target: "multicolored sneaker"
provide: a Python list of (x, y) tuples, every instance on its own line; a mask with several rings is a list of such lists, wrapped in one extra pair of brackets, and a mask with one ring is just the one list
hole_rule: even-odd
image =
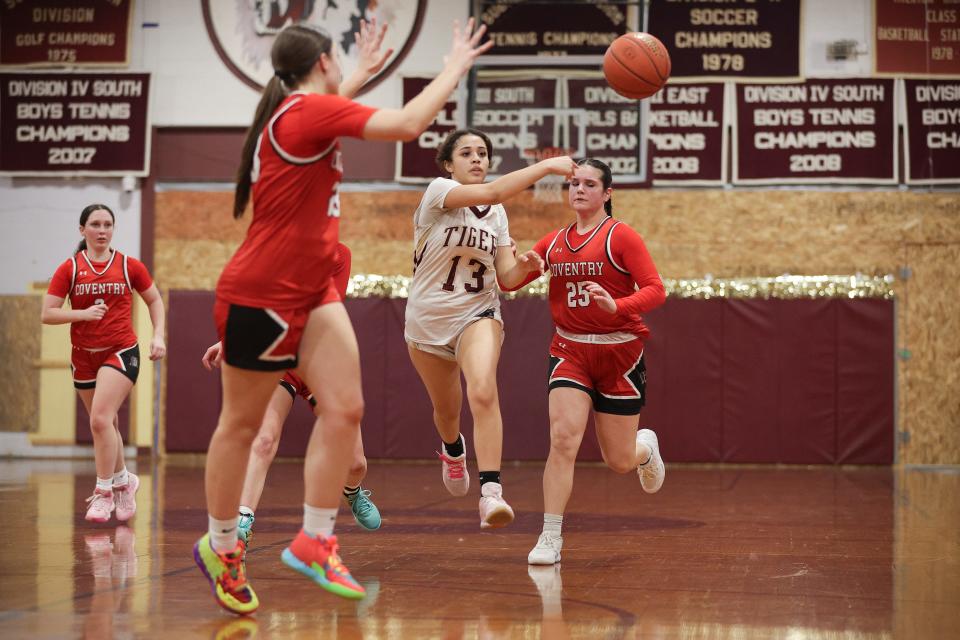
[(115, 509), (114, 495), (112, 491), (104, 491), (97, 488), (91, 496), (85, 500), (88, 504), (85, 519), (92, 522), (104, 523), (109, 521), (112, 513)]
[(240, 513), (238, 520), (238, 536), (241, 541), (243, 541), (245, 548), (249, 548), (251, 542), (253, 537), (253, 533), (252, 528), (255, 521), (255, 516), (252, 514)]
[(139, 487), (139, 480), (138, 476), (132, 473), (128, 473), (128, 480), (127, 484), (121, 486), (115, 485), (113, 487), (115, 497), (116, 509), (116, 516), (119, 521), (123, 522), (127, 521), (135, 515), (136, 511), (136, 506), (135, 495)]
[(504, 527), (512, 522), (514, 518), (514, 513), (511, 507), (502, 497), (502, 485), (494, 482), (488, 482), (481, 485), (481, 497), (479, 502), (480, 528), (487, 529)]
[(456, 458), (448, 457), (441, 442), (441, 451), (436, 452), (442, 462), (442, 475), (443, 483), (449, 493), (455, 496), (461, 496), (466, 495), (469, 489), (469, 475), (466, 465), (466, 450), (465, 441), (461, 433), (460, 438), (465, 452)]
[(336, 536), (312, 538), (301, 529), (297, 536), (282, 553), (281, 558), (285, 564), (310, 578), (325, 589), (339, 596), (350, 599), (362, 599), (365, 595), (365, 589), (354, 580), (346, 566), (342, 564), (338, 554), (338, 545)]
[(380, 513), (377, 507), (370, 499), (371, 491), (360, 488), (357, 492), (352, 494), (344, 493), (344, 497), (350, 507), (356, 521), (358, 525), (367, 530), (376, 530), (380, 528), (382, 522)]
[(551, 565), (560, 562), (563, 539), (560, 535), (550, 532), (545, 531), (540, 534), (536, 546), (532, 549), (528, 555), (528, 564), (533, 565)]
[(643, 490), (648, 493), (655, 493), (659, 491), (663, 484), (665, 477), (665, 466), (660, 454), (657, 436), (651, 429), (640, 429), (636, 437), (636, 444), (646, 446), (651, 452), (648, 462), (638, 466), (637, 470)]
[(246, 579), (243, 563), (244, 546), (242, 541), (238, 539), (236, 548), (228, 553), (219, 553), (212, 548), (208, 534), (204, 534), (194, 546), (193, 553), (195, 562), (210, 583), (212, 592), (217, 603), (226, 610), (236, 614), (245, 615), (253, 613), (259, 606), (258, 598)]

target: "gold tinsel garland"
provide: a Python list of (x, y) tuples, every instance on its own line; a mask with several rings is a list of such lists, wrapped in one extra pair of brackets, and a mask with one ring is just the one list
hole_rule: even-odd
[[(894, 296), (892, 275), (872, 276), (858, 274), (854, 275), (835, 275), (803, 276), (787, 275), (771, 277), (677, 279), (664, 278), (664, 283), (668, 296), (691, 299), (729, 298), (790, 299), (838, 298), (877, 298), (890, 299)], [(410, 280), (408, 276), (388, 276), (369, 274), (351, 276), (347, 296), (358, 298), (375, 297), (404, 298), (408, 296)], [(547, 297), (549, 278), (542, 277), (519, 291), (503, 294), (505, 298), (524, 297)]]

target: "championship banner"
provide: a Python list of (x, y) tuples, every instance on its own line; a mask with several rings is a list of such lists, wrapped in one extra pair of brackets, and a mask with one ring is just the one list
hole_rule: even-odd
[(669, 0), (651, 0), (648, 11), (648, 32), (660, 39), (669, 51), (672, 65), (671, 78), (729, 78), (733, 79), (800, 78), (800, 42), (801, 0), (699, 0), (695, 2), (677, 2)]
[(148, 172), (149, 145), (148, 108), (149, 73), (38, 73), (0, 73), (0, 175), (40, 176), (57, 175), (126, 175), (145, 176)]
[(484, 64), (497, 64), (496, 59), (501, 57), (562, 56), (602, 56), (610, 44), (619, 36), (636, 29), (629, 26), (638, 24), (638, 7), (636, 3), (618, 2), (564, 4), (559, 8), (540, 2), (525, 3), (514, 0), (481, 0), (479, 21), (486, 25), (489, 39), (495, 43), (494, 47), (484, 55)]
[(909, 80), (905, 82), (906, 114), (905, 120), (906, 162), (906, 184), (960, 184), (960, 80)]
[[(447, 134), (461, 126), (458, 103), (452, 100), (447, 102), (433, 122), (415, 140), (408, 142), (398, 142), (396, 146), (395, 179), (400, 182), (425, 183), (441, 175), (435, 161), (437, 149)], [(405, 104), (418, 95), (431, 81), (432, 77), (404, 77), (402, 81), (403, 103)], [(451, 98), (456, 97), (456, 92)]]
[(686, 184), (707, 186), (724, 184), (727, 179), (727, 153), (728, 141), (727, 128), (724, 124), (724, 84), (720, 83), (669, 85), (650, 98), (649, 138), (653, 149), (652, 176), (654, 185)]
[(960, 76), (960, 5), (954, 0), (928, 0), (906, 3), (901, 0), (875, 0), (875, 31), (874, 36), (876, 73), (921, 76)]
[(734, 137), (733, 184), (843, 183), (895, 184), (897, 180), (897, 158), (893, 79), (812, 79), (800, 84), (743, 84), (736, 87), (736, 114), (737, 130)]
[(129, 64), (129, 48), (133, 0), (4, 0), (0, 5), (0, 66), (124, 66)]

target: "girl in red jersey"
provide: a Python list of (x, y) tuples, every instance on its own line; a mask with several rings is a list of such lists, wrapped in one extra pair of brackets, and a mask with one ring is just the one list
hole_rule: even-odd
[[(97, 479), (94, 493), (88, 500), (86, 520), (106, 523), (114, 511), (119, 521), (129, 520), (136, 512), (135, 495), (139, 485), (139, 478), (126, 470), (117, 414), (122, 403), (136, 382), (139, 370), (139, 348), (132, 322), (132, 293), (135, 289), (147, 305), (154, 331), (150, 346), (150, 360), (157, 360), (165, 356), (163, 301), (145, 266), (140, 262), (111, 248), (115, 219), (113, 212), (104, 204), (92, 204), (83, 209), (80, 218), (81, 241), (74, 256), (60, 265), (53, 276), (43, 303), (41, 317), (42, 323), (51, 325), (71, 323), (72, 367), (74, 385), (89, 415), (93, 439)], [(70, 310), (61, 309), (66, 297), (70, 298)]]
[[(302, 380), (288, 370), (273, 393), (258, 434), (252, 445), (240, 502), (238, 529), (239, 536), (247, 550), (253, 537), (252, 527), (255, 521), (255, 512), (260, 500), (269, 468), (276, 455), (283, 426), (298, 395), (308, 402), (315, 412), (317, 403), (312, 393)], [(371, 492), (362, 488), (361, 483), (366, 475), (367, 467), (362, 440), (358, 431), (351, 464), (342, 495), (350, 507), (357, 524), (368, 530), (377, 530), (381, 524), (381, 516), (376, 506), (369, 498)], [(336, 288), (341, 298), (345, 298), (348, 285), (351, 259), (351, 251), (341, 242), (337, 248), (337, 266), (333, 276)], [(218, 342), (207, 350), (202, 359), (203, 366), (209, 370), (220, 368), (222, 361), (222, 344)]]
[(500, 474), (503, 432), (496, 381), (496, 373), (504, 333), (496, 281), (516, 285), (532, 272), (539, 276), (543, 267), (540, 257), (529, 252), (517, 257), (512, 250), (506, 211), (501, 203), (547, 175), (570, 176), (576, 166), (568, 156), (550, 158), (485, 183), (493, 150), (489, 136), (476, 129), (460, 129), (449, 133), (437, 151), (436, 163), (448, 176), (432, 180), (414, 214), (414, 271), (405, 312), (405, 334), (409, 355), (431, 399), (435, 425), (442, 442), (441, 464), (443, 484), (452, 495), (463, 496), (469, 489), (465, 440), (460, 432), (462, 393), (460, 378), (464, 377), (474, 425), (474, 441), (480, 481), (479, 515), (481, 529), (504, 527), (514, 519), (514, 512), (504, 498)]
[[(349, 598), (362, 598), (365, 592), (340, 561), (333, 526), (363, 411), (358, 349), (354, 332), (330, 276), (334, 271), (340, 209), (338, 189), (343, 173), (338, 137), (348, 136), (372, 140), (412, 140), (428, 127), (475, 59), (492, 45), (480, 44), (485, 28), (474, 31), (472, 18), (464, 31), (454, 24), (453, 44), (441, 73), (402, 109), (371, 109), (342, 96), (340, 67), (328, 34), (309, 25), (291, 25), (277, 35), (270, 54), (275, 73), (265, 88), (244, 145), (234, 204), (234, 216), (241, 217), (252, 195), (253, 217), (245, 239), (225, 268), (218, 282), (214, 316), (223, 344), (223, 407), (207, 453), (206, 480), (208, 531), (194, 546), (194, 559), (208, 579), (217, 603), (233, 613), (246, 614), (257, 609), (258, 600), (244, 574), (242, 545), (237, 536), (237, 514), (250, 447), (283, 371), (292, 370), (314, 391), (319, 417), (309, 441), (304, 468), (305, 490), (303, 528), (282, 556), (283, 562), (333, 593)], [(373, 74), (387, 56), (359, 66), (359, 73)], [(349, 80), (343, 87), (362, 86)]]
[(550, 274), (549, 300), (556, 331), (549, 350), (549, 409), (551, 445), (543, 476), (544, 504), (544, 527), (537, 543), (528, 556), (529, 565), (553, 564), (560, 561), (562, 516), (572, 489), (575, 462), (591, 409), (595, 415), (596, 431), (604, 461), (613, 470), (621, 474), (637, 468), (643, 490), (653, 494), (661, 488), (665, 473), (655, 433), (647, 428), (638, 431), (639, 413), (644, 404), (646, 376), (642, 350), (649, 331), (639, 315), (664, 303), (665, 289), (640, 235), (625, 223), (612, 218), (612, 175), (609, 167), (597, 159), (580, 160), (568, 190), (568, 201), (577, 219), (569, 226), (545, 235), (532, 249), (542, 257)]

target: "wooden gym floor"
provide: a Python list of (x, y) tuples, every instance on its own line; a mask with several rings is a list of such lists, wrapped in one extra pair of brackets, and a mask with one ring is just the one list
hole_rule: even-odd
[(478, 530), (476, 476), (469, 497), (453, 498), (441, 487), (438, 464), (372, 462), (366, 483), (385, 518), (381, 531), (364, 532), (342, 508), (338, 526), (344, 560), (369, 593), (360, 603), (337, 599), (282, 565), (278, 555), (301, 523), (301, 464), (284, 460), (275, 464), (268, 479), (247, 564), (262, 604), (255, 618), (238, 618), (220, 611), (192, 560), (190, 547), (206, 526), (201, 465), (181, 460), (155, 465), (140, 461), (139, 513), (129, 526), (95, 525), (83, 521), (83, 500), (94, 488), (91, 462), (0, 461), (0, 635), (4, 638), (326, 638), (561, 639), (565, 638), (880, 639), (960, 638), (960, 473), (955, 469), (704, 467), (669, 465), (666, 485), (655, 497), (644, 494), (634, 473), (620, 477), (599, 466), (578, 467), (573, 496), (565, 518), (563, 561), (560, 568), (529, 569), (525, 559), (541, 527), (541, 464), (504, 468), (505, 494), (519, 515), (512, 526), (490, 533)]

